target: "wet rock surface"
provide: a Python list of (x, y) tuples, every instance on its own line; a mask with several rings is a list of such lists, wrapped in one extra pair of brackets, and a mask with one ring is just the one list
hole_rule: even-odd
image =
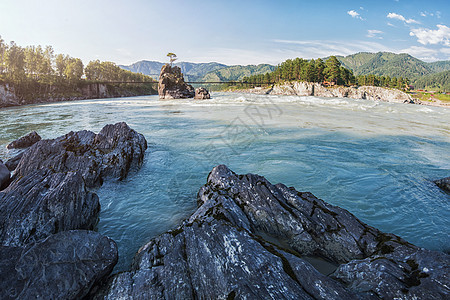
[[(282, 184), (273, 185), (261, 176), (252, 174), (238, 175), (222, 165), (214, 168), (208, 177), (207, 184), (201, 188), (198, 194), (198, 209), (192, 216), (176, 229), (151, 240), (138, 251), (130, 271), (112, 276), (93, 297), (97, 299), (136, 298), (237, 299), (388, 299), (395, 298), (414, 299), (426, 296), (432, 299), (444, 299), (449, 297), (449, 255), (419, 248), (392, 234), (384, 233), (363, 223), (346, 210), (329, 204), (309, 193), (299, 192)], [(339, 265), (336, 271), (327, 277), (305, 260), (305, 255), (314, 255)]]
[(443, 190), (449, 192), (450, 192), (450, 177), (445, 177), (447, 178), (444, 178), (434, 181), (435, 184)]
[(80, 172), (88, 188), (93, 187), (100, 186), (104, 178), (112, 177), (120, 180), (126, 177), (130, 169), (139, 165), (142, 163), (147, 144), (145, 138), (140, 134), (130, 128), (127, 124), (122, 122), (112, 125), (106, 125), (98, 134), (85, 130), (77, 132), (71, 132), (56, 139), (42, 140), (31, 147), (24, 153), (15, 171), (16, 177), (25, 176), (35, 170), (42, 169), (49, 169), (55, 172), (62, 172), (75, 171)]
[(37, 132), (33, 131), (27, 135), (20, 138), (14, 141), (7, 145), (7, 149), (20, 149), (29, 147), (41, 140), (41, 138)]
[(87, 190), (80, 172), (54, 173), (50, 170), (40, 169), (13, 181), (9, 187), (0, 193), (0, 244), (10, 246), (23, 246), (33, 241), (37, 241), (57, 232), (75, 229), (93, 229), (98, 220), (100, 209), (100, 203), (97, 195)]
[(95, 232), (89, 231), (66, 231), (51, 236), (37, 243), (32, 243), (25, 247), (0, 246), (0, 299), (79, 299), (85, 296), (93, 285), (111, 272), (118, 259), (117, 247), (114, 241)]
[(193, 98), (195, 95), (195, 91), (193, 87), (189, 84), (185, 83), (183, 75), (180, 68), (176, 66), (171, 67), (168, 63), (162, 67), (160, 74), (158, 86), (158, 93), (160, 99), (174, 99)]

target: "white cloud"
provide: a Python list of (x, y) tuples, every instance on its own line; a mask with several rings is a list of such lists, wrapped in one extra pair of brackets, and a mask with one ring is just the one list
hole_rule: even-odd
[(442, 53), (449, 55), (450, 55), (450, 48), (441, 48), (439, 51)]
[(389, 22), (387, 22), (388, 27), (389, 26), (396, 27), (396, 26)]
[(444, 25), (437, 25), (438, 29), (436, 30), (428, 29), (424, 28), (412, 29), (409, 36), (417, 36), (418, 42), (424, 45), (431, 44), (429, 45), (442, 44), (450, 47), (450, 28)]
[(373, 38), (382, 39), (384, 38), (378, 35), (384, 33), (383, 31), (372, 29), (374, 30), (368, 30), (368, 32), (366, 36), (370, 38)]
[(400, 50), (401, 53), (407, 53), (415, 57), (425, 61), (434, 61), (439, 60), (438, 57), (439, 51), (437, 50), (419, 46), (411, 46), (411, 47), (404, 49)]
[(389, 13), (387, 16), (387, 18), (394, 19), (396, 19), (404, 22), (408, 24), (419, 24), (421, 23), (413, 19), (407, 19), (402, 15), (395, 13)]
[(362, 20), (364, 19), (360, 16), (360, 14), (354, 10), (349, 10), (351, 11), (347, 11), (347, 15), (348, 13), (351, 17), (352, 15), (352, 18), (356, 18)]
[(428, 48), (420, 46), (411, 46), (411, 47), (400, 50), (402, 52), (407, 53), (413, 56), (419, 57), (426, 56), (430, 56), (434, 55), (438, 53), (438, 50)]
[(392, 50), (381, 44), (376, 42), (354, 41), (339, 41), (317, 40), (272, 40), (276, 43), (286, 45), (289, 50), (294, 53), (291, 57), (299, 56), (305, 58), (314, 58), (325, 57), (331, 55), (348, 55), (360, 52), (365, 52), (392, 51)]

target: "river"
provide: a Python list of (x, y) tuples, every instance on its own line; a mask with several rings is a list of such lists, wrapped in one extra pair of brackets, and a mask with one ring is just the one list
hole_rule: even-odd
[(132, 128), (145, 135), (149, 145), (142, 168), (133, 172), (122, 182), (108, 181), (97, 191), (102, 205), (98, 231), (111, 237), (118, 243), (120, 259), (115, 271), (127, 270), (136, 251), (150, 239), (174, 227), (195, 210), (197, 190), (206, 182), (207, 174), (215, 165), (226, 164), (237, 173), (259, 173), (273, 183), (281, 182), (300, 191), (309, 191), (328, 202), (346, 209), (368, 224), (386, 232), (394, 233), (419, 246), (434, 250), (450, 251), (450, 195), (437, 188), (431, 180), (450, 176), (450, 109), (437, 107), (334, 98), (215, 93), (212, 100), (169, 100), (159, 101), (157, 96), (90, 100), (25, 106), (0, 110), (0, 157), (4, 160), (15, 154), (4, 146), (35, 129), (43, 138), (54, 138), (70, 131), (86, 129), (97, 132), (106, 124), (124, 121)]

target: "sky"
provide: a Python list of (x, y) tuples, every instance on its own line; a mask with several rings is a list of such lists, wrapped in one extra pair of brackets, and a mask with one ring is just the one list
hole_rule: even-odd
[(7, 42), (15, 41), (19, 46), (38, 45), (51, 45), (57, 53), (65, 54), (82, 59), (85, 64), (92, 60), (110, 61), (126, 65), (142, 60), (168, 61), (167, 52), (174, 52), (180, 61), (199, 62), (217, 62), (230, 65), (239, 64), (243, 65), (264, 63), (277, 64), (289, 58), (301, 57), (306, 59), (324, 57), (331, 55), (348, 55), (360, 52), (373, 52), (384, 51), (409, 54), (425, 61), (450, 60), (450, 0), (424, 0), (331, 1), (273, 0), (269, 1), (233, 0), (88, 0), (0, 0), (0, 36)]

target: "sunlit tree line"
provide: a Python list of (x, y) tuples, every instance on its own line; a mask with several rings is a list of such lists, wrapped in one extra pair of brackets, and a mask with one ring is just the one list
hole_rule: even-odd
[(277, 67), (273, 72), (255, 76), (245, 77), (242, 81), (252, 83), (270, 83), (289, 80), (298, 80), (312, 82), (322, 82), (326, 81), (336, 84), (354, 84), (356, 80), (351, 70), (344, 68), (334, 55), (325, 61), (321, 59), (316, 59), (306, 60), (301, 58), (289, 59), (277, 66)]
[(318, 82), (320, 83), (327, 82), (338, 85), (368, 85), (375, 86), (399, 88), (403, 89), (408, 86), (409, 81), (405, 78), (399, 77), (400, 78), (386, 76), (364, 75), (355, 77), (350, 69), (344, 68), (335, 56), (332, 56), (326, 60), (318, 59), (305, 60), (301, 58), (289, 59), (278, 65), (274, 71), (269, 73), (244, 77), (242, 81), (251, 84), (265, 84), (274, 83), (282, 81), (288, 81), (297, 80), (311, 82)]
[(151, 77), (141, 74), (134, 73), (123, 69), (111, 62), (90, 61), (85, 68), (81, 59), (61, 54), (55, 55), (53, 48), (50, 46), (43, 47), (39, 46), (31, 46), (23, 47), (19, 46), (14, 42), (8, 44), (0, 37), (0, 80), (13, 84), (19, 85), (30, 84), (30, 82), (49, 85), (58, 84), (76, 84), (83, 80), (96, 81), (110, 81), (145, 82), (154, 81)]
[(401, 89), (408, 89), (409, 87), (409, 79), (401, 77), (378, 76), (370, 74), (371, 75), (360, 75), (356, 77), (358, 85), (376, 86), (383, 87), (387, 87)]

